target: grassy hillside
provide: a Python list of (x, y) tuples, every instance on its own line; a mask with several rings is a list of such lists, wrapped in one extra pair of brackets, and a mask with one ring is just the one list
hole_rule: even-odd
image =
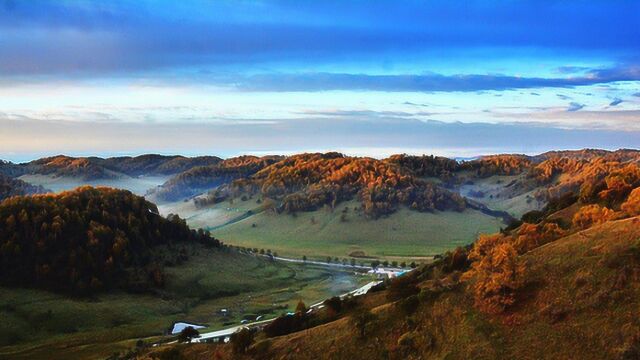
[[(464, 288), (445, 293), (435, 301), (421, 304), (410, 321), (407, 317), (393, 316), (398, 312), (393, 306), (385, 305), (376, 308), (383, 326), (367, 340), (360, 340), (353, 336), (353, 326), (348, 319), (275, 340), (273, 346), (275, 354), (296, 353), (286, 358), (311, 358), (313, 354), (328, 352), (338, 358), (372, 359), (403, 358), (403, 354), (414, 354), (413, 357), (459, 359), (477, 358), (582, 359), (622, 358), (623, 352), (629, 349), (638, 333), (637, 309), (640, 304), (640, 282), (629, 277), (621, 283), (620, 277), (628, 266), (638, 267), (639, 263), (628, 263), (627, 255), (638, 251), (640, 234), (640, 219), (635, 218), (606, 224), (562, 239), (528, 253), (523, 259), (530, 267), (526, 278), (529, 288), (518, 306), (505, 314), (497, 316), (487, 315), (474, 309), (472, 297)], [(415, 337), (412, 345), (399, 345), (398, 341), (405, 334)], [(334, 342), (342, 345), (332, 349)]]
[(519, 218), (524, 214), (533, 210), (540, 210), (546, 204), (546, 200), (535, 196), (540, 187), (535, 187), (532, 189), (512, 189), (511, 187), (519, 181), (526, 177), (525, 175), (494, 175), (486, 178), (476, 178), (459, 186), (458, 190), (461, 195), (479, 202), (494, 210), (506, 211), (515, 218)]
[(201, 345), (157, 349), (146, 352), (140, 357), (145, 359), (164, 353), (183, 354), (188, 360), (212, 355), (222, 359), (276, 358), (281, 359), (471, 359), (636, 359), (640, 354), (640, 323), (637, 316), (640, 303), (640, 217), (604, 223), (567, 236), (528, 252), (519, 258), (527, 267), (515, 305), (500, 313), (488, 313), (479, 309), (474, 302), (473, 279), (459, 283), (459, 273), (446, 268), (453, 257), (447, 257), (442, 268), (436, 265), (419, 270), (408, 279), (408, 284), (415, 283), (420, 291), (414, 302), (405, 297), (393, 298), (390, 289), (368, 295), (356, 307), (368, 309), (373, 315), (369, 320), (365, 337), (361, 337), (355, 321), (356, 312), (347, 312), (334, 321), (299, 332), (269, 339), (259, 334), (255, 344), (245, 355), (234, 353), (230, 346)]
[[(319, 258), (330, 256), (343, 258), (356, 251), (363, 251), (365, 255), (390, 259), (403, 257), (416, 258), (435, 255), (459, 246), (471, 243), (479, 233), (491, 233), (504, 226), (498, 218), (491, 217), (474, 210), (423, 213), (402, 208), (395, 213), (375, 220), (370, 219), (360, 212), (353, 210), (359, 205), (357, 201), (346, 202), (339, 205), (332, 211), (326, 208), (311, 212), (302, 212), (295, 215), (279, 214), (269, 211), (261, 211), (261, 205), (256, 203), (255, 199), (242, 200), (236, 199), (231, 204), (227, 201), (197, 212), (193, 206), (183, 203), (179, 204), (183, 209), (190, 208), (193, 212), (187, 211), (185, 217), (190, 225), (209, 229), (214, 236), (222, 238), (228, 243), (245, 247), (271, 249), (282, 255), (299, 257), (303, 256)], [(252, 210), (255, 215), (244, 218), (247, 210)], [(224, 221), (232, 223), (224, 227)], [(242, 220), (231, 222), (238, 217)], [(161, 208), (165, 213), (170, 210)]]
[(244, 350), (235, 339), (231, 346), (172, 347), (153, 351), (149, 355), (164, 353), (196, 358), (206, 354), (223, 359), (262, 358), (295, 359), (327, 358), (374, 359), (496, 359), (640, 359), (640, 323), (638, 319), (640, 304), (640, 171), (635, 163), (622, 166), (601, 178), (592, 179), (598, 184), (583, 183), (579, 194), (571, 193), (552, 200), (540, 211), (526, 214), (521, 221), (498, 233), (480, 236), (473, 245), (446, 253), (433, 262), (403, 276), (385, 283), (382, 288), (361, 298), (327, 301), (323, 310), (280, 320), (276, 332), (267, 328), (257, 334), (253, 346)]
[[(276, 262), (232, 252), (223, 253), (195, 245), (189, 248), (190, 260), (182, 265), (166, 268), (167, 280), (164, 289), (156, 294), (140, 295), (117, 292), (98, 295), (89, 299), (73, 299), (44, 291), (20, 289), (0, 288), (0, 317), (3, 325), (0, 329), (0, 358), (23, 359), (103, 359), (115, 352), (133, 347), (138, 338), (149, 342), (159, 336), (176, 321), (186, 321), (206, 325), (213, 329), (239, 323), (242, 318), (254, 318), (258, 315), (272, 317), (294, 309), (298, 299), (310, 304), (325, 298), (349, 291), (368, 281), (368, 277), (356, 277), (350, 273), (309, 266)], [(231, 314), (223, 317), (219, 311), (225, 307)]]

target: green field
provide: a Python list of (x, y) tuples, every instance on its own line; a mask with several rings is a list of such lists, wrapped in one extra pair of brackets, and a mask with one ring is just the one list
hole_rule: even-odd
[[(190, 226), (208, 228), (217, 237), (230, 244), (248, 247), (277, 251), (280, 255), (323, 259), (327, 256), (346, 257), (354, 251), (362, 251), (367, 256), (377, 257), (391, 260), (418, 259), (435, 255), (459, 246), (473, 242), (479, 233), (493, 233), (503, 225), (499, 219), (485, 215), (477, 211), (422, 213), (403, 208), (388, 217), (372, 220), (353, 210), (359, 204), (354, 201), (343, 203), (332, 210), (324, 209), (312, 212), (300, 212), (295, 215), (279, 214), (254, 208), (255, 215), (244, 218), (240, 221), (233, 222), (233, 218), (243, 216), (247, 210), (257, 206), (255, 200), (240, 201), (236, 199), (232, 204), (225, 202), (201, 211), (190, 213), (186, 217)], [(221, 225), (220, 216), (231, 224)], [(165, 207), (163, 211), (167, 212), (169, 208)]]
[[(283, 263), (234, 252), (222, 252), (195, 246), (189, 250), (192, 254), (189, 261), (180, 266), (167, 268), (167, 285), (159, 294), (137, 295), (119, 292), (100, 295), (90, 299), (74, 299), (44, 291), (0, 288), (0, 320), (3, 325), (0, 329), (0, 358), (23, 359), (42, 359), (59, 358), (70, 359), (103, 358), (113, 353), (133, 347), (138, 338), (148, 342), (165, 332), (177, 320), (211, 326), (206, 331), (237, 324), (244, 318), (254, 318), (259, 315), (269, 318), (293, 309), (300, 299), (310, 304), (354, 289), (371, 280), (367, 276), (355, 275), (351, 272), (334, 270), (307, 265)], [(223, 317), (221, 310), (228, 309), (229, 315)]]

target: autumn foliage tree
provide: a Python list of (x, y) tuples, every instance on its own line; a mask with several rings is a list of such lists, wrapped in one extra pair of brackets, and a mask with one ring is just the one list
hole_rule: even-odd
[(615, 214), (613, 210), (596, 204), (592, 204), (581, 207), (577, 213), (573, 217), (572, 222), (574, 226), (580, 229), (584, 229), (594, 225), (600, 224), (612, 219)]
[(468, 275), (474, 277), (473, 289), (476, 306), (483, 311), (490, 313), (499, 313), (515, 303), (517, 291), (524, 285), (525, 265), (519, 260), (517, 251), (505, 235), (499, 234), (480, 236), (469, 256), (473, 263), (471, 271)]
[(325, 206), (333, 208), (341, 202), (357, 198), (361, 201), (364, 214), (373, 218), (395, 212), (401, 204), (419, 211), (452, 210), (462, 211), (466, 206), (465, 200), (460, 196), (419, 178), (410, 170), (400, 165), (397, 161), (366, 158), (348, 157), (338, 153), (327, 153), (323, 154), (304, 154), (292, 156), (264, 168), (251, 177), (237, 180), (228, 186), (217, 190), (211, 196), (218, 198), (245, 193), (259, 193), (264, 197), (278, 200), (280, 204), (277, 210), (287, 213), (295, 213), (299, 211), (313, 211)]
[(519, 254), (523, 254), (527, 252), (563, 236), (565, 232), (557, 223), (545, 223), (537, 224), (523, 223), (516, 231), (515, 237), (513, 245)]
[(631, 192), (625, 202), (621, 206), (621, 210), (625, 212), (629, 216), (633, 216), (640, 215), (640, 186), (631, 191)]

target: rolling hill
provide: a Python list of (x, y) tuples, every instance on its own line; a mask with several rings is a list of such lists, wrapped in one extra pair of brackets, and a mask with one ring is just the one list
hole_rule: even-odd
[(155, 199), (162, 201), (173, 201), (191, 197), (197, 195), (224, 184), (228, 184), (234, 180), (248, 177), (254, 174), (258, 171), (282, 159), (282, 157), (276, 156), (267, 156), (263, 157), (249, 156), (241, 156), (239, 157), (227, 159), (211, 165), (194, 167), (171, 178), (160, 186), (151, 190), (150, 195)]
[(35, 194), (46, 193), (48, 189), (46, 189), (41, 186), (32, 185), (28, 183), (18, 179), (14, 179), (10, 177), (0, 174), (0, 201), (12, 196), (26, 195)]
[[(141, 359), (168, 355), (192, 359), (211, 356), (223, 359), (273, 358), (278, 359), (344, 358), (361, 359), (466, 359), (470, 358), (549, 359), (637, 359), (640, 355), (640, 324), (637, 319), (640, 300), (640, 174), (635, 158), (609, 165), (611, 170), (602, 177), (583, 177), (579, 186), (570, 186), (560, 197), (551, 199), (541, 210), (526, 213), (520, 221), (495, 234), (480, 236), (474, 244), (445, 253), (433, 262), (376, 288), (364, 297), (326, 300), (324, 309), (309, 313), (299, 313), (277, 322), (277, 332), (268, 326), (264, 331), (239, 335), (229, 344), (177, 345), (133, 351)], [(595, 157), (582, 168), (600, 167), (602, 157)]]
[[(212, 247), (221, 247), (220, 242), (202, 231), (190, 230), (181, 218), (176, 216), (166, 219), (158, 215), (158, 210), (154, 205), (127, 191), (104, 188), (83, 187), (70, 192), (44, 195), (11, 197), (0, 203), (0, 273), (0, 284), (7, 286), (19, 286), (32, 287), (83, 295), (114, 288), (121, 288), (139, 291), (155, 286), (162, 286), (164, 260), (154, 256), (153, 249), (161, 245), (173, 247), (185, 242), (199, 242)], [(181, 258), (180, 249), (176, 247), (177, 259)]]
[(154, 154), (148, 154), (134, 157), (115, 157), (111, 158), (89, 157), (71, 157), (63, 155), (44, 158), (21, 164), (16, 164), (4, 162), (0, 164), (0, 172), (13, 177), (25, 175), (49, 175), (56, 177), (78, 178), (86, 181), (104, 179), (113, 179), (125, 176), (129, 177), (163, 175), (173, 175), (187, 170), (196, 166), (203, 166), (215, 164), (223, 160), (217, 157), (207, 156), (190, 158), (182, 156), (166, 156)]

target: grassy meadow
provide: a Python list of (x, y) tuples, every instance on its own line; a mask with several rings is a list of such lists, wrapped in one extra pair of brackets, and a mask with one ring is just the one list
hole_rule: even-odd
[[(327, 208), (311, 212), (301, 212), (294, 215), (276, 214), (271, 211), (263, 211), (255, 199), (242, 200), (236, 199), (231, 202), (227, 201), (204, 209), (196, 209), (193, 204), (184, 202), (161, 205), (160, 210), (164, 213), (180, 213), (192, 227), (201, 227), (210, 230), (214, 236), (234, 245), (275, 251), (284, 256), (324, 259), (328, 256), (343, 258), (356, 251), (363, 252), (367, 256), (393, 260), (423, 259), (472, 242), (479, 233), (492, 233), (505, 225), (497, 218), (491, 217), (474, 210), (468, 210), (459, 213), (450, 211), (444, 212), (422, 213), (404, 208), (389, 216), (374, 220), (368, 219), (354, 208), (360, 205), (356, 201), (344, 202), (332, 210)], [(245, 216), (250, 209), (253, 215)]]
[[(349, 291), (371, 280), (367, 276), (355, 275), (351, 272), (299, 264), (282, 263), (233, 252), (221, 252), (193, 246), (189, 261), (179, 266), (166, 268), (167, 282), (165, 288), (156, 294), (140, 295), (118, 292), (99, 295), (88, 299), (71, 299), (66, 296), (38, 290), (0, 288), (0, 315), (3, 325), (0, 329), (0, 359), (45, 359), (56, 358), (73, 359), (104, 358), (113, 353), (133, 347), (139, 338), (149, 342), (166, 332), (175, 321), (183, 321), (210, 326), (202, 332), (237, 324), (243, 319), (253, 319), (260, 315), (269, 318), (294, 309), (299, 299), (309, 304)], [(223, 308), (228, 310), (228, 315), (221, 314)]]

